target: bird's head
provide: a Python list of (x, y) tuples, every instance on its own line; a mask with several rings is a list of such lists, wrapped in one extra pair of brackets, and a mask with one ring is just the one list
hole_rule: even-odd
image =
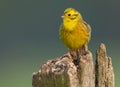
[(73, 21), (77, 21), (82, 20), (82, 17), (80, 13), (76, 10), (72, 8), (68, 8), (64, 11), (64, 15), (62, 17), (64, 22), (65, 21), (69, 21), (67, 22)]

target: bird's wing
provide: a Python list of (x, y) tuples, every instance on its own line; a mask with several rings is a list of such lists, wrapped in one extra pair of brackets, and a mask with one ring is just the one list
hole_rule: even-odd
[(91, 26), (87, 23), (84, 21), (84, 25), (85, 24), (87, 28), (87, 32), (90, 33), (91, 33)]

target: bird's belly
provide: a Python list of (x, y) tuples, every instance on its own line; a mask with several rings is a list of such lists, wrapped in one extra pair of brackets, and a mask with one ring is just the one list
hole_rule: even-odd
[(72, 49), (76, 49), (80, 48), (85, 44), (88, 42), (88, 37), (83, 33), (85, 32), (79, 31), (75, 32), (66, 32), (63, 37), (62, 40), (63, 38), (63, 42), (68, 48)]
[(67, 38), (66, 41), (67, 44), (66, 45), (71, 49), (76, 49), (80, 48), (85, 44), (87, 40), (81, 36), (80, 38), (80, 36), (76, 36), (75, 38), (75, 36), (71, 36), (71, 38)]

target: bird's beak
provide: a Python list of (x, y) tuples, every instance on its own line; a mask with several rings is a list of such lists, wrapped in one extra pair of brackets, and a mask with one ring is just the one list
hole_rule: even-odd
[(64, 18), (66, 16), (62, 15), (61, 18)]

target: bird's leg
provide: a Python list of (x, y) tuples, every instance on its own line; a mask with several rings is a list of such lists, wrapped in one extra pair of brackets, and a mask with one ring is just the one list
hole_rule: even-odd
[(88, 45), (86, 43), (83, 47), (84, 51), (87, 52), (88, 52)]
[(70, 50), (70, 54), (74, 60), (77, 59), (77, 50)]
[(82, 55), (86, 55), (88, 52), (88, 47), (86, 43), (84, 46), (83, 44), (83, 47), (79, 49), (79, 54)]
[(78, 50), (70, 50), (70, 54), (73, 60), (73, 62), (77, 67), (79, 64), (79, 60), (80, 62), (79, 57), (79, 55)]

